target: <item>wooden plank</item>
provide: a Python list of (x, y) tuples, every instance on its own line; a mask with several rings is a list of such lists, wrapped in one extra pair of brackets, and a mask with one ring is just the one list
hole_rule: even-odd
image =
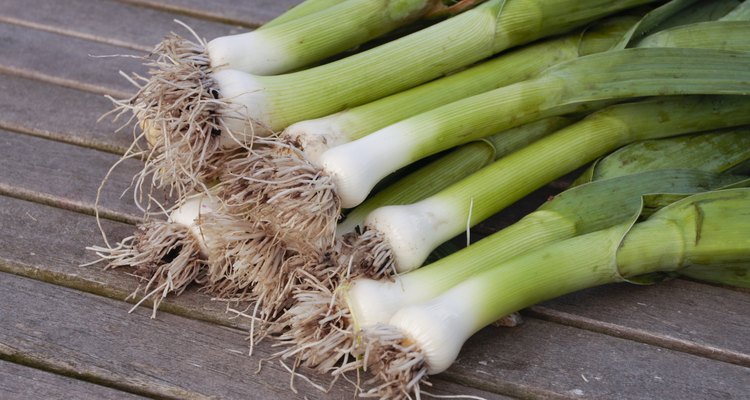
[(750, 316), (747, 312), (750, 307), (750, 294), (678, 279), (651, 286), (642, 286), (626, 284), (612, 285), (588, 290), (566, 296), (533, 308), (535, 316), (562, 323), (680, 350), (750, 367)]
[(112, 94), (119, 97), (125, 97), (135, 89), (127, 80), (118, 75), (118, 71), (135, 72), (144, 73), (145, 69), (140, 59), (129, 57), (100, 57), (116, 55), (133, 55), (137, 53), (132, 50), (87, 40), (0, 22), (0, 71), (24, 77), (37, 79), (68, 87), (80, 89), (102, 94)]
[[(710, 390), (731, 391), (714, 382), (724, 373), (727, 381), (743, 383), (743, 379), (735, 379), (738, 370), (747, 373), (747, 369), (638, 343), (637, 350), (630, 360), (632, 350), (625, 343), (635, 346), (636, 342), (541, 322), (532, 319), (517, 329), (507, 330), (492, 328), (471, 340), (459, 363), (446, 375), (447, 379), (479, 385), (484, 389), (518, 396), (530, 390), (539, 395), (552, 391), (559, 394), (580, 389), (579, 374), (570, 375), (566, 366), (573, 362), (580, 366), (582, 373), (602, 371), (607, 372), (608, 384), (600, 383), (595, 393), (603, 393), (609, 385), (626, 393), (638, 394), (637, 379), (657, 379), (652, 376), (638, 376), (638, 369), (651, 373), (667, 364), (674, 362), (676, 371), (670, 371), (668, 387), (659, 392), (665, 394), (690, 381), (699, 381), (697, 376), (692, 376), (696, 369), (705, 374), (705, 381), (712, 382), (705, 390), (695, 392), (694, 399)], [(83, 245), (97, 242), (97, 234), (91, 230), (94, 223), (92, 218), (15, 199), (0, 198), (0, 226), (13, 226), (14, 235), (5, 235), (0, 241), (1, 269), (122, 299), (134, 286), (131, 278), (121, 273), (104, 272), (95, 267), (80, 267), (80, 261), (90, 259), (83, 249)], [(220, 306), (206, 301), (205, 297), (189, 292), (175, 300), (165, 303), (167, 309), (196, 318), (233, 323), (238, 321), (226, 321)], [(108, 222), (104, 227), (114, 236), (127, 234), (131, 227)], [(540, 324), (551, 327), (543, 332), (547, 336), (521, 340), (515, 335), (528, 335)], [(127, 306), (116, 305), (116, 313), (123, 317)], [(537, 361), (524, 361), (530, 351), (536, 353)], [(608, 358), (612, 354), (616, 355), (617, 365), (610, 365)], [(545, 358), (545, 352), (552, 352), (555, 357)], [(617, 344), (611, 352), (609, 341)], [(656, 390), (647, 384), (643, 390)], [(499, 376), (485, 374), (494, 370)], [(54, 238), (47, 232), (58, 232)], [(668, 354), (668, 360), (662, 360), (663, 354)], [(635, 367), (622, 367), (632, 362)], [(558, 330), (566, 334), (558, 338)], [(492, 354), (491, 363), (485, 358)], [(618, 377), (613, 370), (621, 370)], [(677, 389), (675, 396), (683, 394)], [(517, 363), (525, 368), (516, 368)], [(494, 383), (488, 388), (487, 382)], [(590, 342), (597, 345), (585, 345)]]
[(524, 398), (657, 399), (667, 400), (706, 399), (739, 399), (747, 397), (747, 389), (750, 385), (750, 369), (627, 340), (529, 318), (520, 326), (513, 328), (488, 328), (480, 332), (467, 342), (456, 364), (449, 370), (451, 377), (463, 383)]
[[(294, 380), (299, 395), (289, 389), (290, 374), (276, 362), (265, 362), (260, 372), (256, 373), (259, 360), (269, 357), (273, 350), (269, 345), (256, 346), (253, 357), (248, 357), (244, 332), (163, 313), (158, 319), (150, 319), (144, 311), (128, 316), (122, 315), (118, 302), (108, 299), (6, 274), (0, 277), (0, 298), (5, 307), (4, 320), (0, 327), (0, 353), (4, 357), (35, 364), (73, 376), (94, 380), (115, 387), (150, 396), (186, 399), (220, 398), (229, 399), (308, 398), (349, 398), (354, 389), (342, 381), (324, 395), (300, 379)], [(499, 396), (453, 385), (458, 391), (500, 399)], [(325, 378), (301, 370), (319, 382)]]
[[(25, 198), (46, 204), (94, 215), (97, 190), (108, 169), (120, 159), (116, 155), (78, 146), (0, 130), (0, 170), (8, 172), (0, 176), (0, 192), (17, 197)], [(123, 162), (112, 171), (110, 178), (102, 189), (99, 204), (99, 209), (101, 217), (135, 223), (144, 215), (134, 204), (132, 193), (128, 188), (132, 178), (142, 167), (142, 161), (130, 159)], [(155, 198), (160, 199), (159, 195), (155, 192)]]
[(116, 153), (123, 154), (132, 141), (132, 127), (125, 127), (119, 133), (114, 133), (124, 123), (121, 121), (115, 122), (108, 117), (96, 122), (102, 115), (112, 109), (112, 102), (101, 95), (64, 87), (54, 84), (0, 73), (0, 128), (21, 132)]
[[(259, 374), (255, 374), (259, 360), (270, 355), (268, 348), (257, 348), (257, 358), (246, 357), (247, 345), (242, 332), (166, 314), (154, 320), (141, 312), (129, 316), (122, 314), (118, 302), (23, 278), (6, 275), (0, 279), (0, 296), (5, 307), (4, 322), (0, 328), (0, 355), (22, 362), (30, 362), (61, 373), (85, 379), (93, 379), (111, 386), (151, 396), (191, 399), (215, 397), (228, 398), (298, 398), (288, 389), (289, 375), (278, 363), (267, 363)], [(342, 387), (333, 392), (341, 398), (345, 395)], [(310, 392), (312, 398), (323, 398), (319, 393)], [(308, 390), (303, 383), (299, 389)]]
[(245, 28), (170, 13), (151, 8), (140, 7), (109, 0), (102, 0), (94, 2), (83, 0), (71, 0), (52, 2), (45, 0), (7, 0), (0, 3), (0, 21), (50, 31), (136, 50), (149, 51), (169, 32), (173, 30), (185, 35), (190, 34), (172, 20), (176, 18), (187, 24), (203, 37), (211, 39), (216, 37), (246, 32)]
[[(85, 246), (103, 243), (93, 218), (80, 214), (17, 199), (0, 196), (0, 227), (13, 227), (13, 234), (0, 236), (0, 271), (11, 273), (120, 300), (125, 299), (137, 286), (135, 279), (124, 269), (116, 271), (103, 271), (99, 266), (81, 266), (83, 262), (93, 260), (93, 254), (85, 250)], [(233, 327), (246, 331), (250, 328), (249, 321), (230, 317), (234, 314), (227, 314), (224, 303), (212, 302), (208, 296), (189, 290), (176, 298), (168, 298), (161, 304), (158, 319), (170, 313)], [(132, 234), (133, 226), (110, 221), (103, 221), (103, 228), (112, 242)], [(502, 398), (480, 391), (470, 390), (465, 387), (442, 381), (434, 390), (435, 394), (467, 393), (490, 398)], [(116, 309), (112, 312), (115, 317), (127, 318), (127, 312), (131, 306), (123, 303), (113, 303)], [(151, 310), (144, 306), (138, 315), (149, 314)]]
[(120, 399), (129, 400), (144, 399), (143, 397), (124, 392), (87, 382), (0, 360), (0, 392), (5, 400), (22, 400), (38, 399), (53, 400), (57, 399), (64, 400), (70, 399), (85, 400), (115, 400)]
[[(136, 279), (128, 274), (126, 270), (114, 271), (104, 271), (100, 265), (81, 266), (81, 264), (95, 260), (94, 254), (84, 248), (93, 245), (102, 245), (103, 241), (93, 217), (14, 198), (0, 196), (0, 225), (11, 233), (0, 236), (0, 270), (94, 293), (121, 300), (126, 299), (137, 287)], [(224, 303), (213, 302), (206, 296), (189, 290), (175, 301), (171, 297), (162, 302), (161, 310), (190, 316), (194, 318), (212, 321), (247, 329), (250, 325), (240, 319), (228, 320)], [(102, 226), (112, 244), (132, 234), (135, 229), (132, 225), (103, 220)], [(121, 303), (119, 314), (124, 315), (131, 307)]]
[(209, 3), (201, 0), (120, 0), (128, 3), (196, 17), (215, 20), (247, 27), (256, 27), (268, 21), (297, 4), (302, 0), (248, 0), (239, 2), (230, 0), (216, 0)]

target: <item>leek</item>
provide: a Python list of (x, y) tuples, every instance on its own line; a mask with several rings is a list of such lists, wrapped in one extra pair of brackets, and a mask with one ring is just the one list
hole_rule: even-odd
[[(742, 51), (750, 51), (750, 21), (746, 20), (725, 21), (717, 21), (705, 22), (676, 27), (653, 34), (637, 43), (641, 47), (695, 47), (699, 48), (708, 46), (719, 49), (721, 48)], [(720, 41), (722, 45), (715, 45)]]
[(278, 25), (313, 14), (341, 3), (347, 0), (306, 0), (294, 6), (280, 15), (262, 25), (262, 26), (257, 29), (265, 29), (273, 26)]
[[(647, 274), (674, 272), (688, 266), (744, 266), (750, 262), (750, 189), (732, 189), (694, 195), (668, 206), (649, 217), (646, 221), (634, 225), (630, 222), (556, 243), (499, 264), (462, 282), (434, 299), (418, 305), (402, 308), (387, 323), (364, 331), (366, 343), (359, 365), (364, 365), (378, 377), (371, 381), (383, 380), (364, 395), (401, 396), (418, 390), (427, 375), (444, 371), (454, 361), (466, 339), (501, 316), (536, 303), (589, 287), (635, 279)], [(486, 255), (470, 247), (460, 252), (455, 261), (458, 265)]]
[[(634, 141), (664, 137), (750, 123), (750, 99), (744, 96), (692, 97), (661, 98), (612, 106), (589, 116), (582, 121), (561, 130), (501, 159), (431, 197), (410, 205), (383, 207), (369, 214), (365, 230), (375, 232), (368, 235), (368, 243), (362, 243), (363, 251), (353, 257), (385, 261), (382, 265), (373, 264), (372, 268), (404, 272), (419, 267), (434, 248), (465, 230), (468, 225), (473, 226), (547, 183), (619, 147)], [(377, 248), (380, 254), (367, 254), (367, 248)], [(356, 265), (368, 264), (356, 261)]]
[(200, 280), (205, 276), (209, 247), (206, 236), (202, 230), (201, 222), (208, 214), (213, 213), (219, 205), (207, 195), (197, 195), (186, 199), (173, 210), (166, 221), (156, 220), (139, 225), (135, 234), (124, 239), (114, 247), (105, 247), (93, 246), (86, 249), (96, 253), (98, 259), (92, 263), (105, 262), (108, 269), (123, 267), (135, 267), (134, 274), (145, 282), (145, 286), (134, 291), (131, 296), (134, 297), (142, 291), (143, 295), (134, 308), (146, 300), (153, 299), (152, 319), (163, 298), (172, 293), (181, 294), (191, 282)]
[(738, 6), (733, 10), (723, 17), (723, 20), (731, 21), (734, 20), (750, 20), (750, 2), (745, 0)]
[(330, 349), (352, 349), (356, 347), (356, 332), (387, 321), (400, 308), (431, 299), (456, 284), (492, 266), (534, 249), (560, 240), (606, 228), (631, 219), (640, 212), (641, 204), (640, 198), (643, 194), (664, 192), (689, 194), (722, 187), (744, 181), (745, 177), (721, 176), (713, 173), (694, 170), (660, 170), (597, 181), (571, 189), (556, 197), (515, 224), (471, 246), (473, 258), (465, 258), (458, 252), (420, 269), (394, 277), (394, 281), (382, 281), (360, 278), (345, 282), (333, 291), (321, 283), (312, 283), (309, 290), (299, 290), (296, 303), (278, 323), (290, 329), (279, 338), (291, 347), (281, 355), (298, 357), (304, 364), (324, 372), (333, 368), (344, 354)]
[(584, 109), (592, 102), (639, 96), (679, 94), (747, 94), (747, 66), (743, 64), (750, 60), (746, 53), (721, 51), (706, 49), (660, 49), (642, 48), (595, 54), (554, 66), (537, 78), (464, 99), (394, 124), (356, 141), (339, 146), (328, 151), (322, 157), (323, 170), (334, 184), (343, 207), (352, 207), (362, 202), (375, 183), (398, 168), (447, 148), (542, 117)]
[[(398, 92), (436, 78), (504, 50), (542, 37), (560, 33), (626, 8), (649, 3), (655, 0), (626, 0), (615, 2), (600, 0), (573, 1), (569, 0), (540, 1), (490, 0), (468, 11), (410, 35), (338, 61), (302, 71), (276, 76), (255, 76), (230, 68), (209, 73), (199, 68), (188, 74), (166, 70), (160, 72), (131, 99), (120, 103), (124, 110), (132, 109), (150, 140), (152, 148), (148, 156), (145, 174), (152, 173), (160, 178), (156, 180), (184, 192), (196, 186), (196, 181), (209, 181), (214, 178), (218, 163), (214, 156), (223, 154), (225, 146), (233, 148), (252, 142), (253, 137), (280, 130), (295, 122), (324, 116)], [(318, 18), (321, 14), (359, 2), (352, 0), (295, 21), (258, 31), (264, 35), (299, 21)], [(394, 7), (405, 2), (390, 2)], [(170, 63), (166, 58), (160, 64)], [(158, 82), (171, 82), (163, 86)]]
[(607, 179), (639, 172), (669, 168), (676, 169), (697, 169), (720, 173), (731, 172), (750, 158), (750, 127), (745, 126), (731, 128), (724, 131), (696, 134), (664, 139), (640, 141), (623, 147), (596, 162), (581, 175), (572, 185), (576, 185), (596, 180)]
[(328, 149), (360, 138), (401, 120), (446, 104), (477, 94), (531, 78), (553, 65), (582, 56), (607, 50), (613, 43), (634, 21), (635, 17), (623, 16), (598, 21), (582, 31), (528, 45), (506, 53), (460, 72), (369, 103), (320, 118), (302, 121), (291, 125), (281, 135), (282, 139), (297, 146), (304, 154), (306, 159), (316, 167), (320, 167), (320, 156)]
[(466, 177), (492, 162), (513, 152), (573, 122), (571, 118), (553, 117), (508, 130), (489, 137), (484, 140), (466, 144), (440, 158), (400, 179), (347, 213), (345, 218), (336, 228), (338, 236), (349, 234), (364, 227), (364, 221), (368, 214), (377, 208), (388, 205), (407, 204), (429, 197), (450, 185)]

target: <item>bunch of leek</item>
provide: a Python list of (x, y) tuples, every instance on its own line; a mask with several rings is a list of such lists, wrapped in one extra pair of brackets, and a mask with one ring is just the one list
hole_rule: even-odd
[[(489, 0), (465, 12), (412, 34), (361, 53), (313, 68), (276, 76), (252, 75), (234, 68), (192, 68), (190, 73), (155, 69), (154, 78), (133, 99), (120, 103), (124, 108), (133, 110), (151, 142), (144, 174), (154, 174), (157, 183), (178, 189), (180, 194), (216, 177), (216, 172), (230, 150), (252, 143), (254, 137), (269, 135), (295, 122), (327, 115), (407, 89), (488, 57), (503, 50), (546, 36), (561, 33), (609, 14), (655, 0), (627, 0), (615, 2), (600, 0), (573, 1), (569, 0), (539, 1)], [(362, 3), (368, 6), (390, 5), (395, 8), (389, 14), (410, 16), (409, 10), (424, 10), (424, 3), (437, 4), (432, 1), (382, 2), (347, 1), (307, 16), (258, 31), (257, 35), (267, 35), (297, 21), (305, 28), (307, 19), (318, 20), (325, 13), (332, 13), (338, 18), (353, 20), (365, 14), (358, 11), (354, 17), (336, 11)], [(200, 49), (185, 50), (188, 59), (205, 58), (196, 54)], [(173, 64), (171, 55), (158, 65)], [(329, 27), (348, 24), (326, 22)]]
[[(642, 222), (635, 224), (631, 221), (552, 244), (498, 264), (465, 280), (431, 300), (401, 309), (393, 315), (387, 323), (366, 330), (366, 342), (359, 364), (367, 366), (377, 378), (373, 378), (367, 394), (403, 396), (414, 390), (418, 392), (420, 383), (427, 375), (444, 371), (453, 362), (466, 339), (501, 316), (539, 302), (589, 287), (630, 280), (657, 273), (671, 273), (690, 266), (746, 266), (750, 259), (750, 188), (722, 190), (693, 195), (661, 209)], [(471, 247), (456, 253), (455, 262), (469, 262), (486, 255)]]
[[(731, 176), (717, 176), (712, 172), (668, 170), (658, 170), (649, 174), (644, 173), (592, 182), (559, 195), (539, 209), (508, 228), (494, 235), (491, 241), (483, 240), (473, 245), (475, 261), (462, 260), (457, 268), (453, 255), (412, 272), (396, 276), (394, 281), (380, 281), (369, 279), (344, 280), (340, 287), (333, 289), (318, 282), (312, 282), (307, 289), (298, 291), (297, 303), (280, 321), (288, 331), (281, 335), (282, 340), (291, 345), (285, 356), (296, 356), (307, 365), (325, 371), (331, 369), (345, 354), (330, 349), (340, 348), (350, 350), (356, 347), (358, 332), (377, 323), (384, 322), (398, 309), (420, 301), (425, 301), (487, 267), (549, 243), (614, 225), (636, 213), (640, 208), (640, 196), (649, 192), (693, 193), (728, 185), (744, 178)], [(524, 159), (529, 154), (525, 149), (513, 154), (507, 158)], [(740, 148), (733, 148), (736, 159), (748, 154)], [(538, 169), (543, 170), (560, 162), (552, 159), (549, 164), (540, 165)], [(715, 159), (727, 154), (716, 150), (711, 149)], [(674, 153), (671, 157), (661, 157), (676, 166)], [(445, 268), (445, 275), (435, 274), (429, 271)], [(641, 110), (652, 109), (652, 103), (646, 102)], [(582, 124), (578, 133), (586, 131), (591, 126)], [(635, 163), (647, 170), (651, 167), (647, 164)], [(595, 136), (605, 131), (601, 130), (590, 133)], [(488, 180), (484, 186), (492, 186)]]
[[(198, 188), (208, 193), (179, 202), (167, 222), (147, 222), (141, 232), (113, 249), (95, 248), (112, 266), (136, 265), (146, 282), (145, 294), (158, 300), (195, 282), (224, 298), (256, 300), (254, 315), (269, 320), (282, 316), (273, 327), (291, 348), (283, 353), (319, 370), (341, 372), (366, 366), (389, 381), (369, 393), (406, 395), (426, 373), (440, 370), (442, 364), (420, 364), (432, 357), (416, 352), (400, 356), (397, 350), (408, 348), (391, 327), (382, 327), (399, 309), (408, 310), (478, 276), (495, 264), (514, 263), (515, 257), (571, 237), (606, 228), (636, 214), (633, 201), (648, 191), (692, 193), (736, 183), (741, 178), (689, 171), (662, 171), (597, 181), (577, 188), (579, 196), (564, 194), (487, 242), (478, 242), (471, 257), (462, 252), (388, 282), (352, 278), (361, 275), (376, 277), (417, 268), (437, 245), (515, 201), (541, 185), (631, 141), (750, 123), (750, 101), (741, 96), (750, 93), (749, 26), (740, 7), (719, 22), (685, 25), (672, 19), (704, 21), (734, 1), (671, 0), (634, 24), (634, 16), (620, 16), (573, 34), (533, 44), (453, 75), (406, 90), (512, 46), (580, 26), (615, 11), (651, 1), (589, 2), (568, 14), (569, 0), (531, 2), (492, 0), (424, 30), (363, 53), (311, 69), (275, 76), (250, 75), (239, 70), (243, 61), (212, 62), (222, 53), (211, 50), (226, 39), (171, 51), (199, 63), (188, 68), (199, 89), (172, 83), (158, 89), (149, 82), (125, 107), (134, 111), (151, 145), (144, 175), (154, 174), (158, 186), (174, 187), (181, 198)], [(294, 36), (301, 21), (350, 9), (361, 1), (310, 0), (269, 26), (244, 37), (253, 38), (277, 31)], [(460, 144), (466, 145), (371, 199), (336, 228), (341, 206), (358, 205), (384, 176), (405, 165)], [(614, 184), (621, 185), (620, 208), (587, 214), (571, 206)], [(641, 96), (699, 95), (704, 97), (675, 96), (610, 106), (566, 128), (571, 119), (539, 119), (592, 111)], [(293, 59), (284, 70), (295, 69), (338, 51), (334, 42)], [(404, 2), (415, 14), (396, 16), (384, 30), (411, 19), (438, 2)], [(378, 308), (361, 301), (381, 289), (396, 296)], [(438, 273), (461, 257), (476, 259), (455, 273)], [(690, 268), (694, 275), (722, 279), (710, 269)], [(697, 32), (711, 32), (699, 42), (683, 40)], [(337, 366), (346, 352), (364, 356)], [(445, 166), (458, 160), (467, 164), (446, 173)], [(287, 127), (282, 137), (259, 138)], [(485, 142), (469, 143), (496, 132), (502, 133)], [(336, 239), (335, 230), (350, 234), (344, 242)], [(427, 54), (436, 62), (418, 68)], [(408, 204), (373, 211), (378, 205)], [(506, 249), (495, 253), (492, 248), (501, 241)], [(474, 1), (464, 0), (458, 8), (472, 6)], [(442, 176), (437, 184), (424, 176)], [(155, 73), (179, 76), (176, 70)], [(364, 226), (362, 237), (351, 233)], [(450, 32), (461, 32), (459, 41)]]

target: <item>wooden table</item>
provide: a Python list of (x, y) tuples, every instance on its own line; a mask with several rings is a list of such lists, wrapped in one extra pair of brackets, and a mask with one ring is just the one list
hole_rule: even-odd
[[(177, 398), (351, 398), (352, 388), (342, 381), (323, 394), (301, 379), (294, 380), (295, 394), (290, 387), (290, 374), (276, 361), (268, 361), (257, 374), (258, 362), (272, 353), (271, 343), (260, 343), (248, 357), (247, 323), (226, 313), (224, 305), (194, 291), (165, 302), (155, 320), (145, 306), (128, 315), (130, 305), (123, 301), (137, 285), (127, 271), (104, 272), (99, 266), (80, 266), (94, 257), (84, 247), (103, 243), (93, 214), (98, 183), (130, 142), (128, 130), (114, 133), (120, 123), (97, 118), (112, 107), (103, 94), (125, 97), (134, 89), (117, 71), (144, 71), (137, 59), (101, 55), (143, 54), (169, 30), (183, 30), (171, 21), (177, 17), (208, 38), (252, 29), (290, 6), (295, 1), (253, 0), (122, 0), (3, 0), (0, 5), (0, 305), (0, 399), (72, 398), (76, 399)], [(453, 368), (433, 379), (435, 394), (465, 394), (493, 398), (750, 399), (750, 293), (677, 279), (655, 286), (612, 285), (572, 295), (525, 310), (525, 323), (515, 328), (488, 327), (469, 341)], [(113, 242), (130, 234), (140, 215), (128, 194), (121, 196), (140, 163), (131, 159), (115, 170), (101, 197), (103, 228)], [(549, 187), (493, 221), (505, 225), (557, 187)], [(325, 382), (324, 378), (311, 373), (314, 381)]]

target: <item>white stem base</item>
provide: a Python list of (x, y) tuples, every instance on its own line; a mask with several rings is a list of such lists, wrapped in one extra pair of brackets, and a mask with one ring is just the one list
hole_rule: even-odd
[[(455, 235), (455, 226), (465, 226), (467, 212), (457, 211), (456, 206), (432, 197), (414, 204), (406, 205), (381, 207), (370, 213), (365, 222), (367, 229), (374, 229), (380, 232), (386, 240), (392, 251), (396, 268), (399, 273), (407, 272), (420, 267), (434, 249)], [(470, 204), (466, 204), (466, 211), (470, 209)]]
[(388, 324), (397, 328), (418, 346), (424, 354), (429, 374), (435, 374), (445, 371), (456, 359), (465, 341), (475, 332), (478, 318), (473, 311), (473, 303), (467, 300), (476, 296), (472, 285), (463, 285), (455, 288), (434, 300), (420, 305), (403, 308), (392, 317)]
[(205, 194), (201, 194), (190, 197), (178, 208), (173, 211), (169, 217), (169, 222), (181, 225), (187, 227), (200, 245), (202, 256), (206, 257), (208, 253), (207, 239), (200, 226), (200, 222), (202, 215), (214, 212), (218, 206), (215, 201)]
[(225, 69), (214, 73), (212, 77), (216, 83), (220, 98), (219, 101), (227, 103), (221, 117), (225, 130), (221, 135), (222, 145), (226, 148), (236, 148), (243, 144), (250, 143), (254, 136), (267, 136), (273, 133), (271, 127), (273, 126), (271, 113), (271, 109), (266, 91), (262, 83), (249, 74), (234, 70)]
[(339, 129), (334, 122), (336, 114), (328, 117), (298, 122), (287, 127), (282, 136), (285, 139), (296, 145), (304, 153), (307, 160), (313, 165), (322, 169), (321, 159), (323, 154), (331, 148), (347, 143), (350, 141), (345, 133)]
[(272, 75), (285, 72), (289, 69), (294, 59), (285, 51), (281, 43), (277, 43), (274, 38), (261, 30), (251, 32), (221, 37), (212, 40), (208, 43), (207, 47), (211, 65), (215, 70), (226, 69), (233, 69), (256, 75)]
[(331, 149), (323, 154), (321, 161), (324, 170), (333, 180), (343, 208), (354, 208), (365, 199), (377, 182), (389, 174), (411, 162), (413, 145), (406, 139), (411, 129), (407, 123), (398, 123), (390, 126), (357, 140)]

